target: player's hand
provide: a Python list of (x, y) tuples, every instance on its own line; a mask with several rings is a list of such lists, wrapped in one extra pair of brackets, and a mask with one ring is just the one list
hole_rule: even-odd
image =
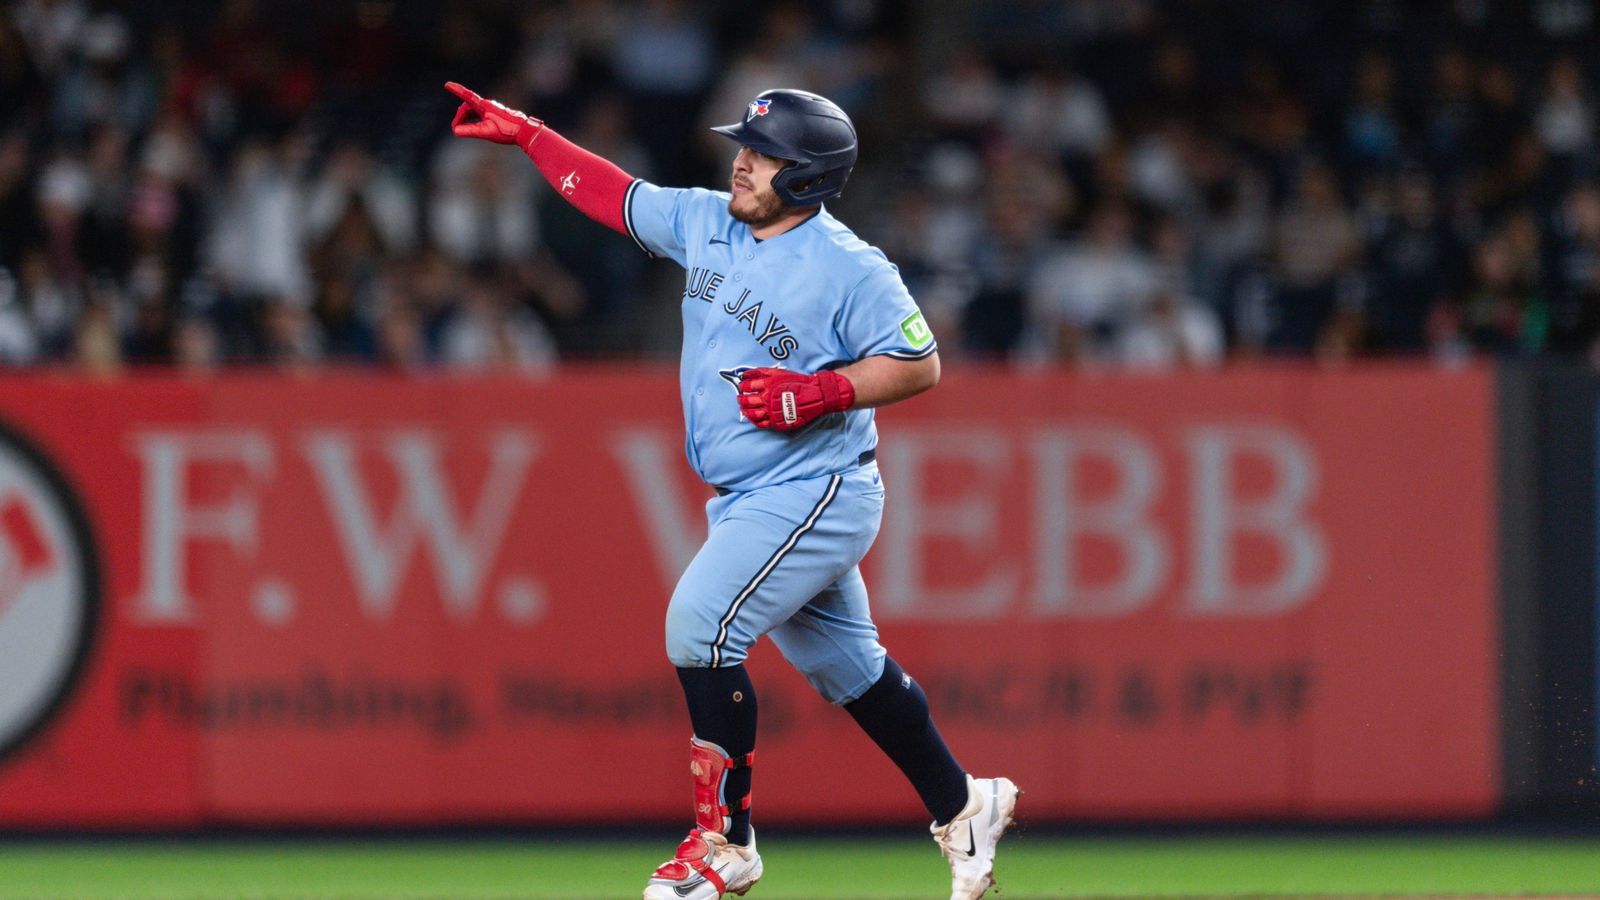
[(849, 380), (836, 372), (828, 371), (808, 374), (773, 368), (757, 367), (744, 372), (740, 382), (738, 400), (745, 418), (758, 427), (781, 431), (796, 430), (825, 415), (849, 409), (855, 402), (854, 388)]
[(497, 101), (483, 98), (475, 92), (455, 82), (448, 82), (444, 87), (463, 101), (452, 120), (452, 131), (457, 136), (483, 139), (502, 144), (514, 144), (525, 148), (530, 139), (543, 125), (542, 121), (507, 107)]

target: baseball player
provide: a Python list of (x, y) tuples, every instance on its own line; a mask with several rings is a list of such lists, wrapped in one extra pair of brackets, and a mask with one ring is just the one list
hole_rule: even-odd
[(848, 115), (826, 98), (799, 90), (770, 90), (751, 100), (741, 122), (713, 129), (738, 143), (728, 191), (662, 188), (634, 178), (530, 117), (451, 82), (446, 87), (462, 101), (452, 124), (453, 134), (519, 146), (561, 196), (591, 218), (633, 239), (648, 255), (668, 257), (686, 269), (680, 377), (688, 462), (716, 494), (707, 504), (709, 535), (676, 586), (666, 614), (666, 649), (684, 690), (693, 730), (689, 748), (696, 826), (646, 883), (644, 900), (708, 900), (749, 891), (764, 871), (750, 820), (757, 713), (756, 693), (743, 663), (752, 644), (765, 634), (826, 700), (843, 707), (906, 775), (933, 817), (932, 833), (952, 866), (952, 899), (980, 898), (992, 884), (995, 846), (1011, 821), (1019, 789), (1007, 778), (973, 778), (955, 761), (931, 719), (925, 693), (880, 646), (859, 564), (878, 532), (885, 495), (875, 460), (874, 408), (903, 400), (934, 386), (940, 374), (936, 343), (895, 267), (825, 210), (822, 202), (839, 194), (857, 158), (856, 133)]

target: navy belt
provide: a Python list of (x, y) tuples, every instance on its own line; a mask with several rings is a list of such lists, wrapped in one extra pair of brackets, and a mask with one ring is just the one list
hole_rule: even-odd
[[(863, 452), (859, 456), (856, 465), (859, 467), (875, 461), (876, 457), (876, 450), (874, 448)], [(714, 485), (710, 485), (718, 496), (725, 496), (733, 491), (725, 487)]]

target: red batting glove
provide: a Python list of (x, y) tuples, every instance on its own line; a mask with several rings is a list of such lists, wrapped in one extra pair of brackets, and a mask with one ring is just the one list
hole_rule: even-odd
[[(543, 121), (507, 107), (497, 101), (485, 99), (473, 91), (455, 82), (448, 82), (444, 87), (463, 101), (452, 120), (452, 131), (457, 136), (483, 139), (502, 144), (514, 144), (525, 149), (543, 126)], [(476, 117), (474, 121), (467, 120)]]
[(849, 409), (855, 402), (854, 388), (849, 380), (836, 372), (828, 371), (809, 374), (758, 366), (745, 372), (740, 380), (738, 400), (745, 418), (758, 427), (782, 431), (796, 430), (825, 415)]

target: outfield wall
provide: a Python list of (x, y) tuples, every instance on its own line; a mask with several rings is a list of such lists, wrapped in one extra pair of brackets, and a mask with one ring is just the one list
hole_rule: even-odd
[[(676, 379), (669, 369), (598, 368), (540, 379), (228, 376), (215, 379), (11, 377), (0, 388), (0, 728), (0, 826), (15, 829), (664, 820), (687, 815), (686, 716), (662, 648), (661, 619), (674, 579), (703, 537), (705, 489), (683, 463)], [(1219, 374), (1140, 377), (953, 371), (935, 392), (880, 414), (879, 462), (889, 491), (883, 531), (864, 568), (887, 647), (927, 689), (949, 740), (970, 768), (1015, 776), (1036, 820), (1391, 819), (1486, 818), (1501, 808), (1503, 760), (1494, 372), (1388, 365), (1360, 369), (1246, 368)], [(757, 793), (764, 820), (829, 824), (921, 817), (913, 796), (843, 713), (821, 703), (766, 644), (751, 658), (763, 708)]]

